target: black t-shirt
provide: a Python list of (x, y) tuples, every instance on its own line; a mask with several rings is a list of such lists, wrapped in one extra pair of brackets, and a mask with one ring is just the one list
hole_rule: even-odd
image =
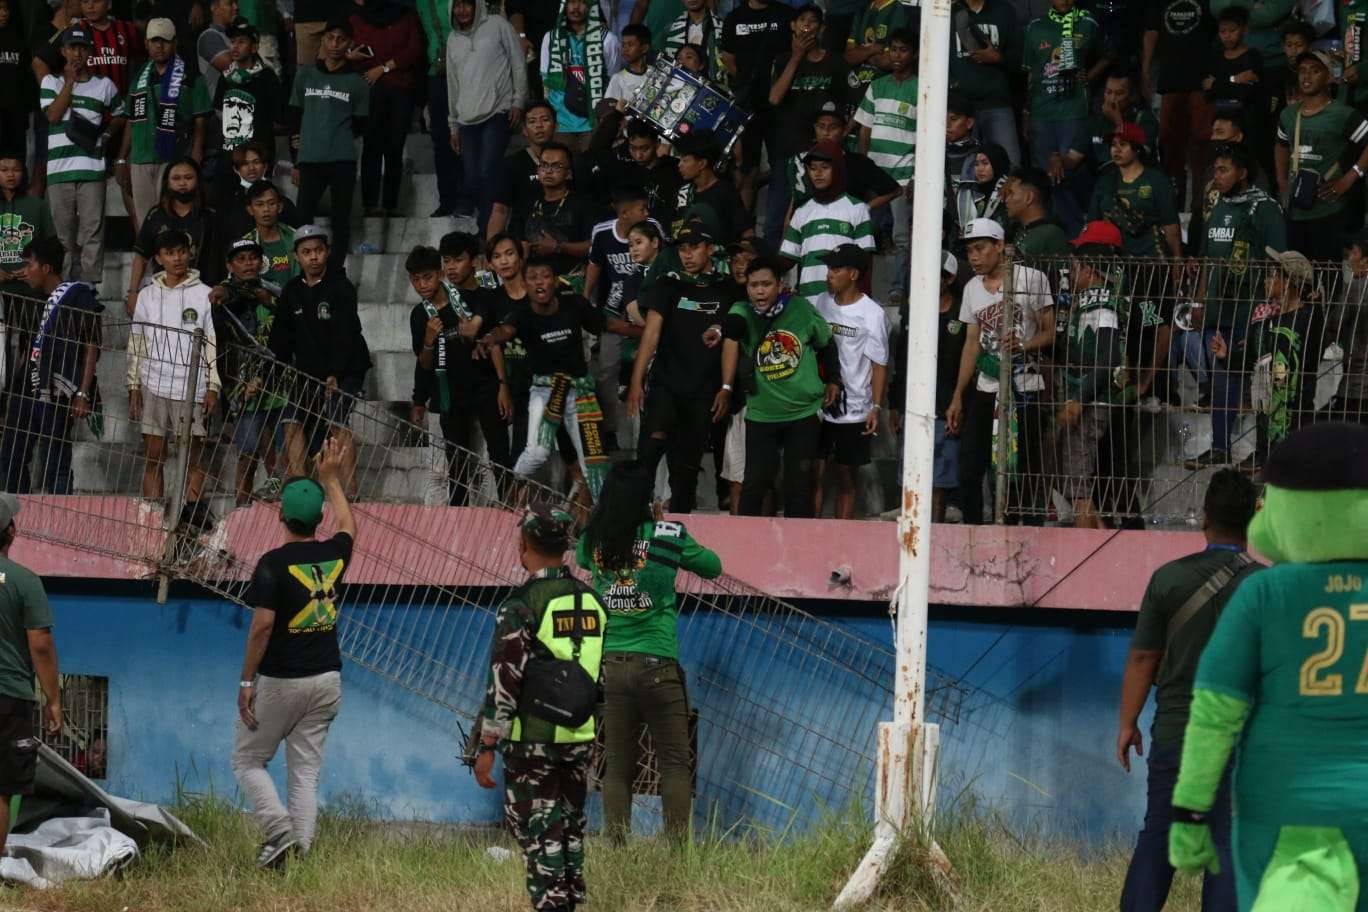
[[(1128, 285), (1132, 290), (1126, 330), (1127, 361), (1132, 370), (1134, 380), (1149, 366), (1155, 363), (1155, 350), (1159, 328), (1171, 322), (1173, 310), (1173, 298), (1165, 276), (1163, 280), (1150, 283), (1155, 287), (1147, 288), (1142, 280)], [(1158, 272), (1141, 268), (1135, 272)]]
[[(474, 345), (462, 338), (459, 331), (460, 321), (455, 308), (449, 303), (437, 311), (444, 328), (434, 344), (433, 368), (425, 370), (415, 362), (413, 402), (440, 408), (440, 390), (437, 384), (437, 369), (445, 369), (451, 402), (466, 404), (497, 394), (498, 376), (489, 358), (472, 358)], [(461, 300), (474, 316), (482, 319), (481, 333), (490, 331), (497, 323), (495, 312), (495, 291), (477, 288), (460, 290)], [(421, 353), (429, 317), (426, 307), (420, 301), (410, 311), (410, 327), (413, 352), (417, 355)]]
[[(523, 239), (535, 244), (544, 233), (564, 243), (575, 243), (589, 240), (596, 214), (592, 199), (572, 191), (557, 202), (549, 202), (540, 193), (534, 198), (521, 221), (523, 226)], [(560, 275), (572, 272), (581, 262), (581, 258), (562, 252), (549, 258)]]
[[(205, 284), (212, 285), (222, 279), (225, 271), (224, 240), (221, 236), (220, 222), (214, 210), (206, 208), (192, 211), (188, 216), (182, 217), (158, 205), (147, 213), (133, 244), (133, 251), (148, 261), (153, 261), (155, 241), (160, 233), (170, 230), (181, 231), (190, 236), (192, 242), (191, 261)], [(154, 263), (150, 266), (153, 272), (161, 270)]]
[(523, 237), (523, 219), (534, 201), (541, 196), (541, 188), (538, 179), (538, 165), (527, 149), (521, 149), (503, 159), (494, 194), (494, 202), (508, 206), (510, 212), (506, 230), (515, 237)]
[(784, 3), (772, 0), (761, 10), (753, 10), (746, 0), (740, 0), (737, 6), (724, 20), (720, 49), (736, 57), (737, 74), (732, 81), (739, 102), (748, 109), (767, 105), (768, 77), (772, 69), (775, 57), (782, 52), (790, 40), (792, 9)]
[(512, 325), (527, 351), (528, 373), (537, 376), (565, 373), (577, 378), (585, 375), (588, 370), (584, 355), (583, 331), (598, 335), (605, 327), (605, 316), (582, 296), (570, 294), (559, 294), (557, 311), (549, 315), (535, 314), (529, 301), (519, 303), (502, 319), (503, 323)]
[(713, 399), (721, 383), (720, 370), (721, 345), (708, 348), (703, 342), (703, 335), (710, 326), (721, 323), (733, 304), (740, 300), (735, 283), (727, 276), (714, 275), (708, 284), (698, 284), (667, 276), (647, 287), (640, 305), (643, 310), (657, 311), (664, 319), (658, 349), (651, 370), (651, 381), (682, 397)]
[(683, 182), (678, 171), (678, 160), (671, 156), (656, 159), (650, 167), (643, 167), (630, 159), (621, 165), (617, 182), (639, 186), (645, 190), (648, 198), (648, 212), (662, 226), (672, 225), (676, 208), (679, 189)]
[[(1223, 50), (1218, 46), (1211, 53), (1206, 75), (1214, 77), (1212, 87), (1204, 94), (1211, 101), (1230, 100), (1239, 102), (1246, 111), (1260, 112), (1264, 110), (1266, 90), (1261, 53), (1249, 47), (1235, 59), (1227, 59)], [(1237, 84), (1231, 82), (1231, 76), (1251, 70), (1260, 77), (1254, 84)]]
[(644, 272), (644, 268), (631, 260), (627, 238), (618, 238), (615, 220), (602, 223), (595, 228), (588, 261), (601, 269), (596, 289), (596, 305), (612, 316), (621, 316), (625, 306), (631, 299), (624, 296), (628, 280)]
[(1159, 32), (1154, 55), (1154, 65), (1157, 70), (1157, 91), (1167, 94), (1200, 90), (1203, 73), (1215, 35), (1214, 21), (1209, 12), (1205, 0), (1158, 0), (1150, 8), (1145, 30)]
[[(800, 62), (789, 89), (774, 111), (769, 139), (776, 151), (785, 158), (811, 146), (811, 125), (817, 112), (825, 102), (831, 101), (843, 106), (845, 87), (845, 64), (839, 56), (829, 51), (821, 61), (814, 63), (806, 58)], [(777, 81), (787, 65), (788, 54), (775, 61), (772, 70), (772, 80)]]
[(717, 217), (721, 237), (716, 239), (719, 243), (724, 244), (737, 237), (745, 230), (753, 225), (753, 217), (746, 209), (736, 188), (726, 178), (720, 178), (705, 191), (696, 191), (691, 183), (681, 183), (676, 197), (675, 212), (678, 217), (672, 225), (672, 234), (681, 227), (684, 213), (692, 206), (700, 204), (708, 205)]
[(268, 677), (297, 678), (341, 670), (341, 659), (336, 632), (339, 595), (337, 588), (352, 557), (353, 541), (349, 534), (339, 533), (329, 540), (288, 543), (261, 556), (245, 599), (249, 605), (273, 610), (276, 614), (273, 629), (258, 672)]

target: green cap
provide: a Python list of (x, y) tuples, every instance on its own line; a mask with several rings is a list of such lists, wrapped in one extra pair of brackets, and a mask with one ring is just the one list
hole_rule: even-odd
[(296, 477), (286, 482), (281, 492), (280, 501), (280, 511), (283, 519), (296, 521), (308, 524), (316, 524), (322, 517), (325, 496), (321, 485), (310, 478)]

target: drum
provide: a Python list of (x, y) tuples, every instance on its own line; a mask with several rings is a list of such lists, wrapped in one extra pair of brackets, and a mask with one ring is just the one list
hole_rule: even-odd
[(712, 130), (721, 145), (724, 156), (729, 152), (743, 131), (751, 115), (735, 105), (731, 99), (663, 57), (656, 62), (628, 104), (629, 110), (656, 127), (664, 138), (671, 142), (696, 130)]

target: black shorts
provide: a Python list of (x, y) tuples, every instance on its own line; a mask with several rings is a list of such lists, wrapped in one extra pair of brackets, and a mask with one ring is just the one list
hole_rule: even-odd
[(35, 703), (31, 701), (0, 695), (0, 796), (32, 795), (39, 741), (34, 736)]
[(819, 451), (823, 459), (829, 459), (840, 465), (855, 467), (869, 464), (871, 460), (871, 437), (864, 434), (864, 422), (838, 423), (823, 421), (822, 425)]

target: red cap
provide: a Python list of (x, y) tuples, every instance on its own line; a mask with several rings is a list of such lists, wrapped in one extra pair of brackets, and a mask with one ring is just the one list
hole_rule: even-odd
[(1118, 248), (1123, 247), (1123, 239), (1120, 229), (1110, 221), (1102, 220), (1097, 220), (1087, 223), (1080, 234), (1071, 243), (1075, 248), (1087, 245), (1097, 245)]
[(1119, 139), (1137, 147), (1147, 146), (1148, 138), (1143, 128), (1134, 122), (1125, 122), (1111, 135), (1110, 140)]

